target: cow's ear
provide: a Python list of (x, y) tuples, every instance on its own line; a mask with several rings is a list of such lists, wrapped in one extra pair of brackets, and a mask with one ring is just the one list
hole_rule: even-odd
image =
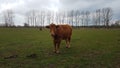
[(46, 28), (51, 28), (48, 26), (46, 26)]
[(56, 25), (56, 28), (60, 27), (58, 26), (60, 25)]

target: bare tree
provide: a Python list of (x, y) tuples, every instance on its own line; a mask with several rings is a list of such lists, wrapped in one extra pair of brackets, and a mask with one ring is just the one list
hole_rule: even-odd
[(90, 20), (90, 13), (91, 12), (87, 11), (85, 13), (85, 25), (88, 26), (90, 24), (88, 24)]
[(93, 14), (93, 18), (94, 26), (101, 26), (102, 24), (102, 14), (101, 9), (97, 9)]
[(59, 24), (62, 24), (63, 22), (63, 12), (61, 12), (63, 11), (59, 12)]
[(38, 16), (39, 18), (38, 14), (39, 16), (39, 11), (35, 10), (31, 10), (27, 12), (26, 11), (25, 17), (26, 15), (26, 23), (30, 25), (28, 26), (35, 26), (33, 27), (39, 26), (38, 23), (39, 25)]
[(37, 25), (37, 15), (36, 10), (32, 10), (31, 13), (31, 17), (32, 23), (34, 27)]
[[(26, 25), (27, 23), (30, 27), (30, 17), (29, 13), (27, 13), (26, 12), (25, 17)], [(24, 25), (25, 25), (25, 24), (24, 23)]]
[(47, 23), (50, 24), (51, 22), (51, 12), (49, 11), (47, 11)]
[(59, 14), (60, 13), (56, 12), (56, 23), (59, 24)]
[(100, 9), (96, 10), (96, 11), (98, 24), (100, 26), (101, 21), (102, 23), (101, 18), (101, 10)]
[(96, 14), (94, 12), (92, 15), (92, 24), (93, 26), (97, 26)]
[(102, 11), (102, 16), (103, 24), (107, 27), (108, 27), (112, 18), (113, 12), (111, 8), (103, 8)]
[(63, 24), (66, 23), (65, 20), (66, 19), (65, 16), (65, 11), (62, 11), (62, 22)]
[(98, 9), (94, 12), (93, 17), (94, 26), (100, 26), (101, 20), (101, 11), (102, 10)]
[(74, 10), (71, 10), (70, 13), (70, 22), (73, 27), (74, 25), (74, 17), (73, 19), (74, 15)]
[(81, 22), (82, 26), (86, 26), (84, 24), (85, 15), (85, 12), (83, 10), (81, 13)]
[(75, 27), (77, 27), (77, 10), (74, 10), (74, 17), (73, 15)]
[(5, 24), (7, 27), (10, 26), (14, 26), (14, 16), (15, 18), (13, 10), (9, 9), (11, 10), (6, 10), (2, 13), (4, 14), (3, 17), (4, 15), (4, 20)]
[(99, 13), (99, 9), (95, 11), (95, 20), (96, 18), (95, 22), (96, 26), (99, 26), (99, 21), (100, 23), (99, 19), (100, 19)]
[(79, 28), (81, 24), (81, 11), (79, 10), (77, 10), (77, 22)]

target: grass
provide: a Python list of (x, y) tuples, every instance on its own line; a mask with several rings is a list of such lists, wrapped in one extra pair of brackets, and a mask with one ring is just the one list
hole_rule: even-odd
[[(0, 28), (0, 68), (120, 68), (120, 29), (73, 29), (73, 33), (71, 43), (71, 48), (69, 49), (65, 48), (65, 44), (64, 40), (61, 44), (60, 51), (62, 53), (58, 54), (53, 53), (53, 45), (52, 40), (49, 33), (49, 30), (46, 29), (42, 31), (37, 30), (39, 29), (33, 28)], [(35, 54), (38, 56), (33, 58), (25, 57), (28, 55), (32, 55), (30, 54)], [(17, 55), (17, 57), (6, 59), (3, 58), (6, 57), (7, 57), (12, 55)]]

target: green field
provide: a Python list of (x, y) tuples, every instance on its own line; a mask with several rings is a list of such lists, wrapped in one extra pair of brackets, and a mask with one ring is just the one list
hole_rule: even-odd
[[(71, 43), (71, 48), (69, 49), (68, 50), (65, 46), (65, 41), (62, 41), (60, 49), (61, 54), (55, 54), (53, 51), (53, 44), (52, 39), (49, 33), (49, 30), (45, 29), (43, 31), (39, 31), (39, 29), (35, 28), (0, 28), (0, 68), (120, 68), (120, 29), (73, 29), (73, 33)], [(32, 56), (31, 56), (32, 54), (36, 54)], [(14, 57), (9, 57), (12, 56)]]

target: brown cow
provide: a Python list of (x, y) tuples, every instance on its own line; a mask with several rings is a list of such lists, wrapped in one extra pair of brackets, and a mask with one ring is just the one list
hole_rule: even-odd
[(46, 28), (50, 28), (50, 32), (52, 37), (53, 37), (54, 47), (55, 50), (54, 51), (55, 53), (59, 53), (59, 49), (61, 41), (61, 40), (65, 40), (66, 42), (66, 48), (70, 48), (70, 43), (72, 32), (72, 27), (68, 25), (56, 25), (52, 23), (52, 25), (51, 23), (48, 27), (47, 25)]

